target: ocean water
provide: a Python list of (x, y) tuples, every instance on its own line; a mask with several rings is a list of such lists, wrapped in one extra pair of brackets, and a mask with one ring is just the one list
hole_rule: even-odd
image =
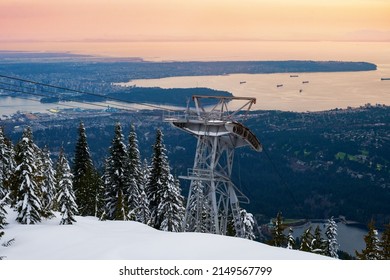
[(378, 65), (378, 70), (374, 71), (352, 72), (312, 73), (254, 74), (238, 74), (215, 76), (200, 76), (174, 77), (158, 79), (152, 79), (134, 80), (127, 83), (122, 83), (123, 86), (158, 87), (167, 88), (188, 88), (205, 87), (232, 92), (233, 96), (244, 97), (254, 97), (258, 100), (252, 109), (267, 110), (277, 110), (302, 112), (309, 111), (319, 111), (337, 108), (358, 107), (367, 104), (383, 104), (390, 105), (390, 81), (381, 80), (382, 77), (390, 77), (390, 64)]
[[(319, 111), (337, 108), (356, 107), (369, 103), (390, 105), (390, 81), (380, 81), (384, 77), (390, 77), (390, 42), (321, 42), (313, 41), (309, 42), (267, 41), (209, 41), (127, 42), (91, 42), (1, 42), (0, 50), (13, 50), (38, 52), (66, 52), (99, 56), (120, 57), (139, 57), (149, 61), (226, 61), (255, 60), (303, 60), (364, 61), (378, 64), (378, 71), (330, 73), (299, 73), (298, 77), (290, 78), (290, 74), (297, 73), (277, 74), (241, 74), (220, 76), (175, 77), (155, 80), (154, 79), (130, 81), (129, 85), (146, 86), (157, 86), (165, 88), (174, 87), (207, 87), (231, 92), (236, 96), (248, 96), (257, 98), (256, 109), (295, 111)], [(47, 110), (50, 105), (41, 105), (36, 102), (23, 100), (1, 98), (0, 103), (1, 114), (9, 114), (18, 110), (33, 111)]]
[(365, 61), (377, 64), (390, 64), (390, 42), (339, 42), (317, 41), (206, 41), (161, 41), (107, 42), (97, 41), (69, 42), (0, 42), (0, 50), (5, 50), (62, 52), (115, 57), (138, 57), (148, 61), (207, 61), (272, 60), (302, 60)]

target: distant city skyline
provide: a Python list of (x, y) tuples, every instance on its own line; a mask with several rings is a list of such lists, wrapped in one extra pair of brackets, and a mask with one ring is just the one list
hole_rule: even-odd
[(178, 0), (65, 0), (54, 1), (42, 0), (0, 0), (0, 50), (1, 42), (74, 41), (160, 41), (296, 41), (359, 41), (390, 42), (390, 0), (328, 0), (324, 1), (298, 0), (191, 0), (184, 1)]

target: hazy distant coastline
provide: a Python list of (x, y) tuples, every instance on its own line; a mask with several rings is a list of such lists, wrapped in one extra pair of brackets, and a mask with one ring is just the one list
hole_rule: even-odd
[[(140, 57), (112, 57), (85, 55), (66, 52), (36, 52), (8, 51), (0, 50), (0, 62), (9, 64), (20, 63), (65, 63), (69, 62), (88, 63), (138, 63), (150, 66), (154, 65), (163, 66), (167, 66), (171, 69), (176, 67), (180, 70), (179, 73), (175, 73), (174, 76), (221, 75), (242, 73), (251, 74), (283, 73), (296, 72), (300, 73), (315, 72), (371, 71), (377, 69), (377, 65), (369, 62), (353, 61), (325, 61), (303, 60), (265, 60), (261, 61), (257, 60), (245, 61), (180, 61), (158, 62), (149, 62)], [(163, 77), (171, 76), (167, 74)]]

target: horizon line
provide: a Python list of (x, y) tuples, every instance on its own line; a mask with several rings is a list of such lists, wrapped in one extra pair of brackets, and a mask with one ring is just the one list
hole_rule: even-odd
[(338, 39), (334, 40), (326, 39), (321, 40), (319, 39), (263, 39), (249, 38), (235, 38), (213, 39), (206, 39), (208, 38), (200, 39), (180, 39), (176, 38), (158, 39), (116, 39), (94, 38), (88, 38), (79, 40), (73, 39), (55, 39), (51, 40), (41, 39), (0, 39), (0, 43), (116, 43), (153, 43), (184, 42), (336, 42), (344, 42), (385, 43), (390, 43), (390, 39), (366, 40), (358, 40), (344, 39), (346, 40)]

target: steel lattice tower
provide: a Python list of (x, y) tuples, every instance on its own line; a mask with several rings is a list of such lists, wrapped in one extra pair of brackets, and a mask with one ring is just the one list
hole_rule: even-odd
[[(197, 146), (193, 168), (189, 169), (187, 176), (179, 176), (183, 179), (191, 180), (187, 202), (184, 225), (186, 231), (206, 232), (226, 235), (228, 224), (228, 217), (232, 216), (235, 229), (237, 236), (243, 236), (242, 224), (240, 216), (240, 202), (249, 203), (249, 199), (235, 186), (231, 180), (234, 152), (236, 148), (248, 146), (257, 151), (261, 151), (262, 147), (255, 135), (245, 126), (234, 120), (240, 111), (247, 113), (255, 102), (256, 98), (215, 96), (192, 96), (195, 106), (195, 110), (190, 111), (188, 107), (184, 116), (166, 118), (173, 126), (193, 135), (197, 138)], [(243, 102), (237, 109), (230, 111), (228, 107), (230, 102)], [(207, 106), (200, 104), (207, 99)]]

